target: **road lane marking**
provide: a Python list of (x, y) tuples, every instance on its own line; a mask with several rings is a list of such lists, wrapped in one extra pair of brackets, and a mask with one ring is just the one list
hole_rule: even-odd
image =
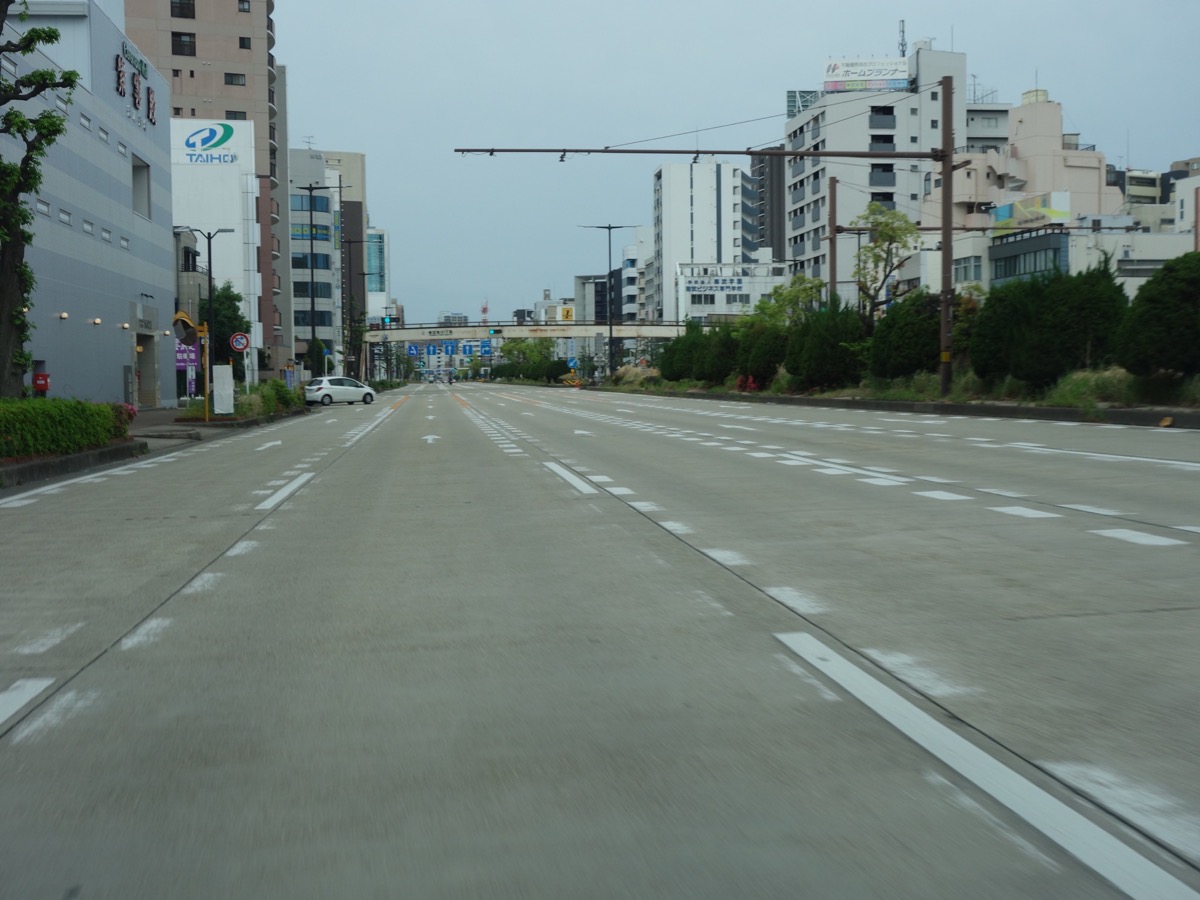
[(787, 586), (769, 587), (763, 589), (769, 596), (801, 615), (811, 615), (827, 612), (827, 608), (821, 601), (809, 594)]
[(544, 465), (583, 494), (598, 494), (600, 491), (559, 464), (551, 462), (545, 462)]
[(1059, 504), (1060, 508), (1064, 508), (1098, 515), (1114, 517), (1126, 515), (1119, 511), (1085, 505), (1067, 504)]
[(970, 500), (968, 496), (946, 491), (915, 491), (914, 494), (932, 499), (949, 501), (950, 500)]
[(53, 683), (55, 679), (51, 678), (28, 678), (15, 681), (4, 691), (0, 693), (0, 726), (27, 703), (34, 698)]
[(664, 521), (659, 523), (663, 528), (677, 535), (684, 535), (694, 533), (694, 529), (684, 523), (673, 521)]
[(297, 477), (256, 506), (255, 510), (270, 510), (289, 497), (315, 476), (315, 473), (306, 473)]
[(1059, 514), (1050, 512), (1021, 506), (1012, 506), (1008, 507), (991, 507), (990, 510), (1009, 515), (1027, 518), (1040, 518), (1063, 517)]
[(206, 572), (198, 575), (189, 581), (182, 590), (181, 593), (185, 595), (192, 595), (206, 592), (214, 588), (222, 577), (221, 573)]
[(69, 718), (93, 705), (100, 694), (96, 690), (83, 691), (70, 690), (53, 697), (36, 716), (20, 725), (13, 734), (12, 744), (20, 744), (27, 740), (35, 740), (48, 731), (61, 725)]
[(815, 690), (822, 699), (828, 702), (838, 702), (842, 699), (838, 695), (789, 656), (781, 653), (775, 656), (787, 670), (798, 676), (810, 687)]
[(1200, 900), (1199, 894), (1112, 835), (957, 734), (807, 633), (775, 634), (784, 645), (843, 687), (893, 726), (970, 781), (1135, 900)]
[(121, 640), (119, 646), (121, 650), (129, 650), (145, 646), (156, 641), (172, 622), (171, 618), (160, 617), (146, 620), (132, 632)]
[(21, 655), (35, 655), (43, 653), (57, 645), (84, 626), (84, 623), (80, 622), (54, 629), (35, 639), (15, 648), (12, 652)]
[(1110, 529), (1108, 530), (1092, 530), (1091, 533), (1135, 544), (1147, 546), (1163, 546), (1186, 545), (1188, 542), (1128, 529)]
[(749, 561), (746, 557), (737, 551), (715, 548), (699, 550), (704, 554), (718, 563), (725, 566), (731, 566), (748, 565)]

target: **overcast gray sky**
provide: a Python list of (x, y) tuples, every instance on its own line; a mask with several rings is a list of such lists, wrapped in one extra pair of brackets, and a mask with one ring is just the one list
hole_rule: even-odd
[[(1196, 94), (1200, 5), (1196, 0), (1005, 0), (1003, 4), (932, 0), (903, 5), (875, 0), (835, 3), (764, 0), (743, 4), (705, 0), (618, 0), (588, 4), (546, 0), (342, 1), (334, 7), (316, 0), (287, 0), (276, 5), (277, 60), (288, 67), (291, 146), (364, 152), (368, 158), (368, 203), (372, 224), (391, 231), (391, 289), (412, 323), (433, 321), (444, 310), (477, 317), (486, 298), (493, 320), (540, 300), (545, 288), (556, 298), (572, 293), (574, 275), (603, 272), (607, 265), (606, 233), (577, 225), (650, 223), (653, 171), (678, 157), (596, 155), (559, 162), (556, 155), (460, 156), (454, 147), (603, 147), (677, 134), (639, 147), (739, 149), (783, 140), (787, 90), (820, 88), (826, 58), (898, 56), (899, 20), (904, 18), (908, 43), (931, 37), (935, 49), (962, 51), (979, 88), (997, 90), (997, 100), (1017, 104), (1022, 91), (1041, 86), (1064, 107), (1065, 127), (1102, 151), (1116, 165), (1163, 170), (1174, 160), (1200, 155), (1200, 119)], [(613, 265), (618, 264), (627, 231), (613, 233)]]

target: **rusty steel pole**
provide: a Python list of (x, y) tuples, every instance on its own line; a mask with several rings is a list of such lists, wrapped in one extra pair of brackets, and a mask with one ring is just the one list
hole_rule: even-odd
[(941, 80), (942, 104), (942, 210), (941, 235), (942, 253), (941, 257), (940, 348), (940, 380), (941, 396), (946, 397), (950, 392), (952, 381), (952, 308), (954, 297), (952, 278), (953, 268), (953, 201), (952, 182), (954, 167), (953, 92), (953, 80), (951, 76), (943, 76)]
[(837, 292), (837, 241), (838, 237), (837, 224), (837, 186), (838, 180), (836, 176), (829, 176), (828, 180), (829, 198), (829, 287), (829, 298), (831, 305), (834, 296)]

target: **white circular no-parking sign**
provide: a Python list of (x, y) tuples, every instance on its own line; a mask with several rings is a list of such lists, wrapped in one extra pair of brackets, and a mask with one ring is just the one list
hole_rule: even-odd
[(248, 349), (250, 342), (249, 336), (244, 333), (239, 332), (232, 335), (230, 339), (230, 343), (233, 350), (240, 352), (244, 352)]

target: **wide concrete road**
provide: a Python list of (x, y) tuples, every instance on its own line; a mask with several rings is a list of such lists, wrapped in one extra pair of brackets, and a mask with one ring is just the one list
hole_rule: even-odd
[(439, 897), (1200, 898), (1200, 588), (1200, 433), (897, 415), (478, 385), (421, 385), (385, 395), (374, 406), (343, 406), (32, 490), (0, 492), (0, 898)]

